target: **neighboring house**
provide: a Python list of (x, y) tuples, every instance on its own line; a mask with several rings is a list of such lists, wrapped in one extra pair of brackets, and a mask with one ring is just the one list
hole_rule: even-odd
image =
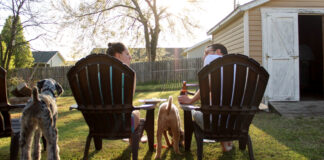
[[(182, 58), (181, 54), (184, 50), (184, 48), (157, 48), (157, 50), (156, 61), (163, 60), (171, 59), (175, 59)], [(144, 48), (128, 48), (128, 49), (132, 56), (132, 59), (135, 61), (139, 61), (144, 60), (146, 56), (145, 51), (146, 53), (146, 49)], [(91, 54), (105, 54), (107, 49), (108, 48), (94, 48), (91, 52)]]
[(185, 56), (187, 57), (185, 58), (199, 58), (203, 57), (204, 53), (206, 47), (212, 43), (212, 39), (210, 38), (207, 39), (196, 44), (189, 48), (185, 49), (182, 55)]
[[(316, 97), (323, 98), (323, 67), (324, 7), (324, 0), (254, 0), (237, 8), (231, 13), (207, 32), (208, 35), (212, 35), (212, 41), (224, 44), (228, 49), (229, 53), (239, 53), (244, 54), (253, 58), (265, 67), (269, 73), (270, 77), (265, 95), (265, 101), (295, 101)], [(308, 47), (299, 47), (305, 45)], [(302, 50), (299, 49), (306, 48)]]
[(34, 64), (39, 66), (46, 67), (63, 66), (65, 65), (65, 61), (62, 55), (57, 51), (34, 51), (32, 52), (34, 59)]

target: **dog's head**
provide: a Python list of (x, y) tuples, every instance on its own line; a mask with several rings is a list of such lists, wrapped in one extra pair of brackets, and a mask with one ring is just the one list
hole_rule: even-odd
[(51, 79), (44, 79), (37, 82), (37, 85), (39, 93), (41, 93), (47, 91), (51, 93), (52, 93), (53, 96), (56, 97), (60, 96), (64, 91), (61, 85), (53, 79), (49, 78)]

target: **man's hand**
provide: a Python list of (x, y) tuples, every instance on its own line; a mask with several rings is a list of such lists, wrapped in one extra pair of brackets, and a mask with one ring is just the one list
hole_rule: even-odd
[(192, 104), (192, 99), (190, 98), (186, 95), (180, 95), (179, 97), (178, 95), (178, 100), (179, 104)]

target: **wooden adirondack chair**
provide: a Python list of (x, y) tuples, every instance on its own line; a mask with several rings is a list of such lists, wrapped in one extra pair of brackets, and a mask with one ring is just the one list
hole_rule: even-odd
[[(84, 159), (87, 159), (88, 151), (92, 137), (94, 140), (96, 150), (100, 150), (102, 147), (102, 139), (119, 139), (132, 137), (132, 155), (133, 159), (137, 159), (138, 154), (139, 142), (144, 128), (148, 135), (148, 142), (150, 150), (153, 151), (154, 147), (154, 105), (144, 105), (139, 107), (135, 107), (132, 105), (135, 81), (135, 74), (133, 70), (127, 66), (123, 64), (116, 58), (102, 54), (94, 54), (86, 57), (77, 62), (75, 66), (70, 69), (67, 75), (72, 92), (77, 104), (77, 109), (81, 111), (89, 128), (89, 134), (87, 138), (84, 154)], [(140, 124), (135, 131), (132, 131), (131, 124), (131, 112), (138, 109), (143, 109), (147, 110), (146, 121), (142, 119)]]
[[(247, 144), (248, 147), (250, 159), (254, 159), (251, 139), (249, 135), (249, 128), (254, 116), (259, 110), (259, 106), (265, 91), (269, 77), (267, 71), (254, 60), (243, 55), (235, 54), (229, 54), (215, 60), (200, 70), (198, 74), (201, 100), (201, 107), (199, 107), (188, 105), (181, 105), (185, 113), (185, 125), (185, 147), (186, 151), (190, 151), (190, 148), (192, 133), (194, 131), (197, 144), (197, 153), (198, 159), (202, 159), (203, 151), (203, 139), (213, 139), (219, 141), (228, 141), (239, 140), (239, 147), (241, 150), (245, 150)], [(203, 114), (203, 127), (200, 127), (196, 122), (192, 120), (191, 110), (201, 111)]]
[(17, 119), (11, 119), (11, 117), (9, 111), (16, 108), (22, 108), (26, 105), (23, 104), (19, 105), (12, 105), (8, 104), (7, 96), (6, 77), (6, 70), (1, 67), (0, 68), (0, 138), (7, 137), (11, 137), (10, 152), (10, 159), (15, 160), (13, 159), (17, 159), (19, 147), (20, 127), (20, 121), (17, 117)]

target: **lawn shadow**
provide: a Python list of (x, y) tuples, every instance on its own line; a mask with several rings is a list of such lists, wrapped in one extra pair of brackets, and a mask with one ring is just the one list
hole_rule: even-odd
[(218, 157), (218, 160), (233, 160), (237, 157), (235, 157), (236, 153), (236, 151), (240, 151), (243, 152), (243, 153), (246, 158), (246, 153), (248, 157), (248, 154), (245, 152), (248, 150), (240, 150), (235, 147), (230, 151), (228, 152), (223, 152), (221, 156)]
[(144, 157), (143, 158), (144, 160), (148, 160), (152, 159), (153, 153), (155, 156), (154, 152), (152, 152), (148, 149)]
[(163, 158), (161, 159), (165, 159), (167, 155), (168, 152), (171, 152), (170, 159), (182, 159), (191, 160), (195, 159), (192, 153), (190, 152), (186, 152), (182, 146), (180, 149), (180, 153), (182, 154), (178, 154), (175, 152), (174, 151), (172, 147), (170, 148), (168, 148), (167, 151), (164, 152), (161, 157)]
[[(273, 143), (273, 145), (277, 145), (282, 144), (286, 146), (292, 150), (304, 156), (309, 159), (323, 159), (324, 147), (324, 138), (322, 138), (324, 126), (319, 124), (324, 124), (324, 118), (305, 118), (301, 117), (293, 118), (282, 117), (276, 114), (270, 113), (258, 113), (252, 123), (255, 127), (261, 130), (276, 139), (279, 143)], [(278, 148), (277, 146), (272, 148)]]
[[(89, 153), (91, 154), (88, 154), (88, 159), (92, 159), (96, 153), (97, 155), (97, 153), (101, 151), (95, 150)], [(83, 156), (82, 155), (82, 157), (83, 157)]]
[[(170, 148), (161, 149), (161, 153), (162, 153), (160, 157), (162, 157), (159, 159), (166, 159), (169, 152), (171, 152), (171, 149), (173, 148), (168, 147)], [(172, 157), (169, 158), (172, 159)], [(164, 153), (163, 151), (164, 149)]]
[(126, 159), (124, 160), (129, 159), (133, 159), (131, 158), (132, 152), (132, 148), (130, 144), (126, 149), (125, 148), (121, 155), (116, 158), (113, 158), (113, 160), (119, 160), (124, 159), (122, 160)]
[[(69, 139), (69, 137), (74, 135), (76, 134), (75, 129), (76, 128), (83, 126), (86, 126), (86, 124), (83, 117), (76, 119), (73, 120), (58, 126), (59, 136), (60, 137), (59, 140), (62, 140)], [(88, 134), (88, 129), (86, 131)], [(60, 135), (64, 135), (65, 136), (60, 136)]]

